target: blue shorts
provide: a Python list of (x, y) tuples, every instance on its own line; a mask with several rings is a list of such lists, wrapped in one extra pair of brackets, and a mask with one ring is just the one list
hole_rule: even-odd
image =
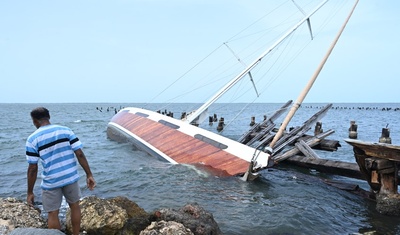
[(64, 196), (69, 204), (78, 202), (81, 196), (80, 194), (80, 190), (78, 182), (76, 182), (62, 187), (50, 190), (42, 190), (42, 198), (43, 208), (46, 212), (50, 212), (58, 210), (61, 206), (62, 200), (62, 196)]

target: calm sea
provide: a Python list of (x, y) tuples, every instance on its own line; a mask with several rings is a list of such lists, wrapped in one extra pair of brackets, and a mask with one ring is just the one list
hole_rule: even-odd
[[(106, 127), (114, 112), (114, 108), (133, 106), (172, 111), (177, 118), (181, 112), (197, 107), (191, 104), (174, 104), (167, 107), (156, 104), (147, 105), (139, 104), (44, 104), (51, 111), (51, 123), (65, 125), (73, 129), (84, 144), (84, 150), (87, 156), (98, 185), (94, 191), (85, 190), (84, 178), (80, 182), (83, 196), (95, 195), (102, 198), (125, 196), (136, 202), (148, 212), (165, 207), (178, 208), (189, 202), (196, 202), (213, 214), (224, 234), (355, 234), (376, 231), (371, 234), (400, 234), (400, 219), (381, 215), (376, 211), (374, 203), (355, 195), (324, 184), (320, 179), (329, 178), (359, 184), (362, 188), (369, 189), (364, 182), (286, 166), (279, 166), (273, 169), (263, 171), (261, 177), (254, 182), (243, 182), (236, 178), (219, 178), (192, 166), (184, 165), (171, 165), (137, 150), (129, 144), (121, 144), (108, 139), (106, 135)], [(359, 139), (367, 141), (378, 141), (383, 127), (389, 126), (393, 144), (400, 144), (400, 111), (394, 111), (400, 104), (334, 104), (332, 108), (322, 120), (324, 130), (332, 129), (337, 131), (328, 138), (339, 140), (342, 146), (337, 152), (318, 152), (319, 157), (354, 162), (352, 148), (342, 140), (348, 136), (348, 129), (353, 119), (358, 125)], [(30, 120), (29, 111), (40, 104), (0, 104), (0, 155), (1, 179), (0, 197), (16, 197), (25, 201), (26, 195), (26, 172), (27, 166), (24, 146), (27, 136), (35, 130)], [(211, 114), (215, 113), (225, 118), (227, 126), (222, 134), (233, 139), (238, 139), (249, 127), (251, 116), (255, 116), (257, 121), (263, 120), (263, 115), (271, 116), (280, 104), (252, 104), (242, 112), (243, 104), (216, 104), (209, 109)], [(326, 104), (305, 104), (299, 110), (289, 126), (300, 125)], [(35, 188), (37, 202), (41, 203), (39, 178)], [(202, 127), (216, 132), (216, 124), (210, 126), (206, 120)], [(392, 108), (388, 111), (382, 111), (383, 108)], [(241, 113), (235, 120), (231, 121), (237, 114)]]

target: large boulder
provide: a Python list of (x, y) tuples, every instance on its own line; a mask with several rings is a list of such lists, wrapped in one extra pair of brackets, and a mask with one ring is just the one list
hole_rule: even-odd
[(0, 198), (0, 234), (8, 234), (16, 228), (24, 228), (28, 227), (37, 228), (46, 228), (47, 226), (46, 221), (40, 216), (40, 211), (28, 205), (24, 202), (15, 198)]
[[(82, 220), (81, 218), (81, 231), (85, 231), (89, 234), (108, 234), (112, 235), (114, 234), (135, 235), (139, 234), (141, 230), (145, 229), (150, 224), (149, 215), (135, 203), (126, 198), (122, 197), (107, 199), (103, 199), (93, 196), (84, 198), (80, 202)], [(70, 210), (68, 210), (66, 217), (66, 228), (68, 233), (71, 233), (72, 227), (70, 217)]]
[(162, 221), (157, 222), (153, 222), (144, 230), (140, 232), (140, 235), (193, 235), (193, 234), (190, 229), (186, 228), (183, 224), (173, 221), (169, 221), (167, 222), (162, 220)]
[(158, 221), (164, 220), (165, 221), (174, 221), (183, 224), (187, 228), (188, 228), (196, 235), (218, 235), (223, 233), (220, 230), (218, 225), (214, 219), (212, 214), (206, 211), (196, 203), (191, 203), (193, 204), (188, 204), (177, 210), (173, 209), (162, 209), (154, 213)]

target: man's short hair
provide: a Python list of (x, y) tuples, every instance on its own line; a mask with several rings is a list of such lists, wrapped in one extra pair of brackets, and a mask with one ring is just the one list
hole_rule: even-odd
[(43, 107), (38, 107), (34, 109), (33, 109), (30, 114), (33, 119), (39, 120), (46, 119), (50, 119), (50, 117), (49, 110)]

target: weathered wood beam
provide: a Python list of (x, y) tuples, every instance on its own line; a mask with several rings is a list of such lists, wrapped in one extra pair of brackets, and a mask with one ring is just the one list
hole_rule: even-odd
[[(318, 145), (313, 146), (313, 149), (315, 149), (327, 151), (337, 151), (340, 146), (341, 148), (341, 145), (339, 141), (338, 140), (326, 139), (322, 139)], [(302, 138), (303, 139), (307, 140), (308, 138), (312, 138), (313, 136), (305, 134)]]
[(305, 143), (304, 140), (299, 140), (295, 145), (305, 156), (310, 158), (317, 159), (319, 158), (317, 154), (312, 150), (312, 148)]
[(400, 162), (400, 146), (382, 143), (378, 143), (366, 142), (357, 140), (349, 139), (345, 139), (345, 141), (354, 147), (357, 147), (361, 149), (365, 152), (365, 155), (372, 157), (376, 157), (386, 159), (388, 160)]
[[(290, 100), (287, 102), (269, 118), (265, 120), (261, 123), (256, 124), (251, 127), (250, 130), (243, 135), (238, 139), (238, 142), (249, 145), (251, 145), (246, 143), (250, 140), (249, 139), (250, 135), (258, 130), (259, 128), (273, 124), (275, 120), (285, 112), (287, 108), (291, 105), (293, 101), (291, 100)], [(253, 141), (254, 144), (254, 142), (259, 139), (257, 139)], [(262, 135), (258, 136), (261, 137), (261, 136)], [(254, 139), (254, 138), (255, 137), (251, 138)]]
[(273, 123), (270, 124), (262, 130), (259, 132), (248, 142), (246, 144), (250, 146), (251, 145), (255, 142), (263, 138), (263, 137), (267, 137), (274, 128), (277, 125)]
[[(298, 148), (294, 147), (292, 147), (292, 148), (285, 152), (281, 154), (277, 155), (273, 155), (272, 158), (275, 162), (280, 162), (285, 160), (299, 153), (300, 152)], [(311, 147), (314, 146), (319, 143), (320, 140), (325, 138), (330, 135), (334, 133), (334, 131), (333, 130), (329, 130), (327, 131), (322, 133), (316, 136), (305, 141), (306, 144)]]
[(290, 132), (286, 134), (277, 141), (274, 150), (274, 152), (277, 153), (284, 149), (287, 146), (292, 144), (297, 141), (297, 139), (301, 138), (310, 128), (306, 129), (304, 127), (306, 126), (301, 126), (303, 127), (298, 127), (294, 129)]
[(286, 145), (293, 144), (298, 138), (302, 137), (305, 133), (311, 129), (311, 125), (317, 121), (321, 119), (321, 117), (327, 113), (332, 106), (332, 104), (329, 104), (316, 113), (305, 122), (302, 126), (298, 127), (295, 128), (288, 133), (284, 135), (275, 143), (274, 152), (278, 152), (282, 150)]
[(320, 159), (322, 158), (316, 159), (309, 158), (302, 156), (296, 155), (286, 159), (285, 163), (292, 165), (314, 169), (320, 172), (349, 177), (358, 179), (365, 180), (365, 176), (361, 173), (359, 168), (357, 164), (348, 162), (337, 161), (325, 159)]

